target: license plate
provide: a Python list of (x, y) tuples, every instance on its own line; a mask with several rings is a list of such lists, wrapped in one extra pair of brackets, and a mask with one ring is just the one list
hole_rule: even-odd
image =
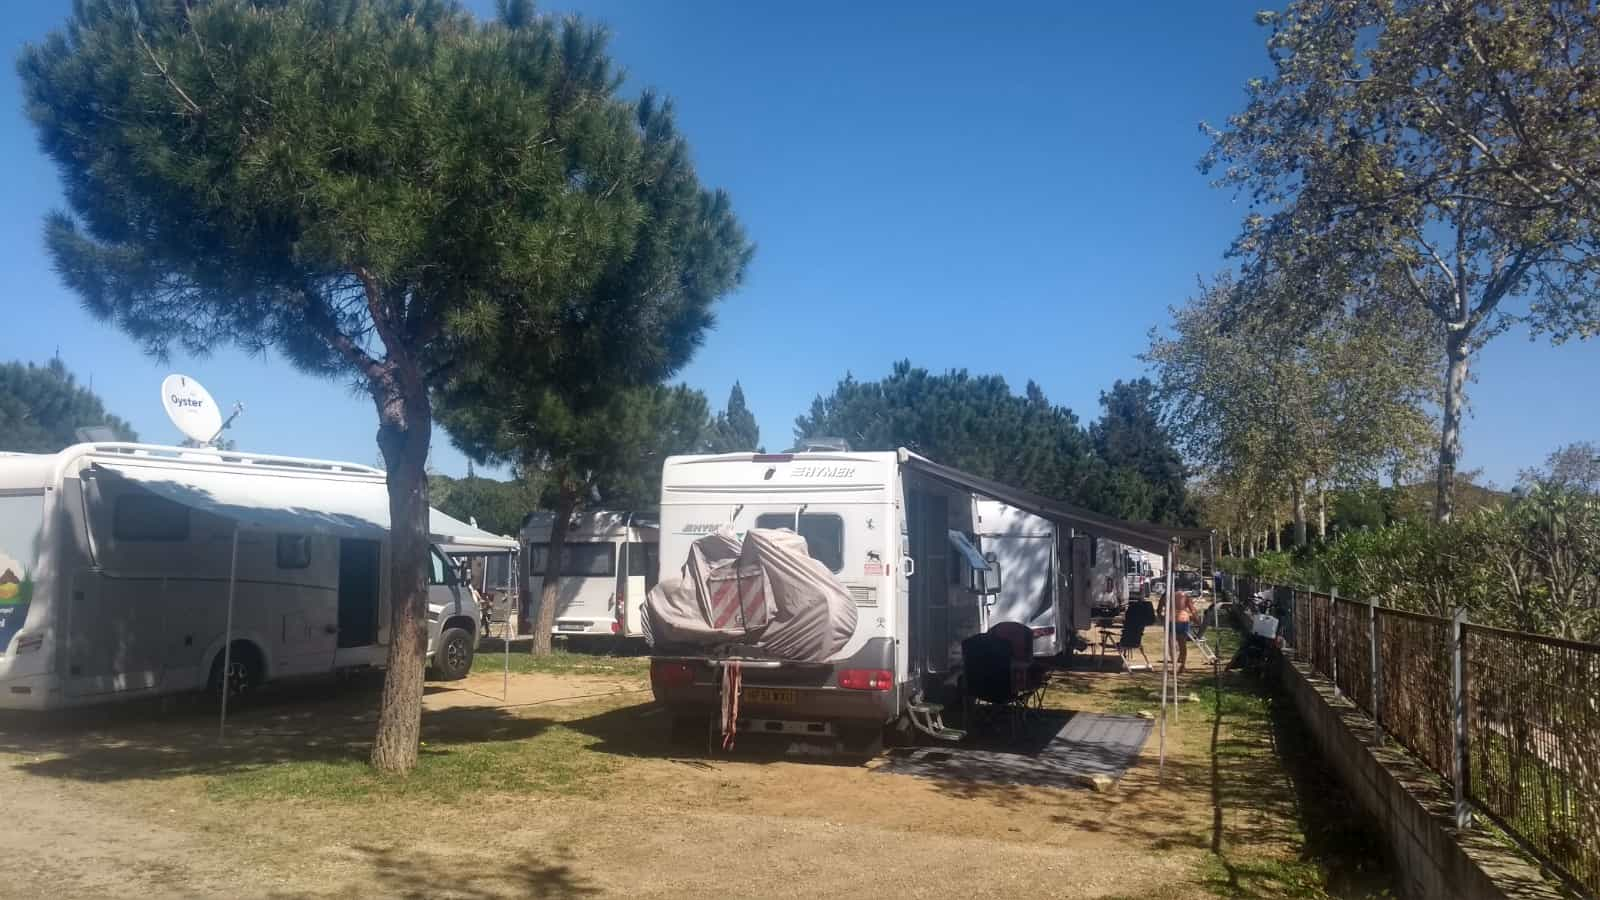
[(558, 631), (571, 631), (576, 632), (585, 631), (588, 626), (584, 623), (580, 623), (567, 622), (563, 623), (557, 623), (556, 627)]
[(742, 693), (743, 700), (750, 703), (762, 703), (774, 705), (794, 705), (796, 701), (796, 691), (791, 689), (752, 688), (743, 688)]

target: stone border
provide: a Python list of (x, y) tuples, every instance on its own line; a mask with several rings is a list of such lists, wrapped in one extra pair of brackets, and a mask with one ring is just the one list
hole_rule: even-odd
[(1313, 672), (1309, 664), (1295, 659), (1293, 650), (1284, 650), (1278, 665), (1281, 683), (1332, 769), (1381, 830), (1407, 896), (1415, 898), (1514, 898), (1532, 900), (1566, 900), (1577, 896), (1543, 875), (1536, 864), (1482, 827), (1461, 831), (1454, 826), (1453, 793), (1440, 778), (1392, 742), (1374, 747), (1374, 721), (1347, 699), (1338, 695), (1332, 681)]

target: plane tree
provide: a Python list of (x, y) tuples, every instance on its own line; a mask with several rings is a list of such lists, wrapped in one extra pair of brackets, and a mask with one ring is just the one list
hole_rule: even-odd
[[(661, 170), (647, 152), (656, 121), (618, 95), (621, 78), (607, 54), (605, 31), (579, 19), (536, 16), (527, 0), (501, 2), (499, 18), (480, 21), (454, 0), (80, 0), (61, 29), (24, 50), (18, 63), (30, 119), (62, 179), (67, 208), (48, 217), (44, 238), (57, 270), (87, 308), (159, 356), (175, 347), (196, 355), (224, 343), (280, 354), (302, 370), (355, 384), (374, 404), (391, 514), (391, 642), (372, 761), (382, 771), (407, 772), (416, 762), (426, 641), (427, 459), (434, 425), (433, 395), (466, 361), (512, 343), (544, 371), (586, 342), (639, 331), (662, 364), (697, 340), (698, 329), (677, 329), (664, 347), (651, 337), (660, 317), (701, 321), (706, 311), (671, 280), (663, 291), (617, 275), (649, 266), (660, 252), (648, 223), (662, 194), (639, 189)], [(715, 208), (696, 223), (716, 232)]]
[(1271, 296), (1276, 317), (1305, 311), (1339, 315), (1348, 297), (1316, 287), (1327, 274), (1397, 277), (1396, 289), (1372, 299), (1413, 307), (1433, 319), (1443, 336), (1435, 518), (1451, 518), (1470, 363), (1482, 345), (1517, 324), (1557, 342), (1600, 332), (1600, 56), (1600, 34), (1591, 4), (1564, 0), (1504, 0), (1492, 3), (1425, 0), (1295, 0), (1282, 11), (1261, 13), (1274, 73), (1249, 82), (1246, 107), (1217, 130), (1201, 168), (1244, 195), (1253, 206), (1234, 247), (1252, 278), (1289, 277), (1306, 290)]

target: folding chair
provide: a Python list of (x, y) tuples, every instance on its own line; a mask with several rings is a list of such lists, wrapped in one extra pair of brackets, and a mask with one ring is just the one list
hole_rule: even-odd
[[(1102, 660), (1108, 649), (1117, 652), (1124, 670), (1130, 673), (1137, 670), (1150, 670), (1154, 667), (1142, 647), (1143, 635), (1146, 625), (1125, 625), (1121, 628), (1102, 629), (1100, 635), (1099, 655)], [(1131, 654), (1137, 651), (1144, 661), (1143, 667), (1133, 665), (1130, 660)]]

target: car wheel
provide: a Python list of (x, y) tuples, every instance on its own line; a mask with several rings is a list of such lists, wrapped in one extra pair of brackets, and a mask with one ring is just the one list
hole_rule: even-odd
[(474, 655), (472, 636), (467, 630), (457, 627), (444, 629), (434, 656), (432, 667), (433, 673), (438, 680), (459, 680), (465, 678), (470, 671)]

